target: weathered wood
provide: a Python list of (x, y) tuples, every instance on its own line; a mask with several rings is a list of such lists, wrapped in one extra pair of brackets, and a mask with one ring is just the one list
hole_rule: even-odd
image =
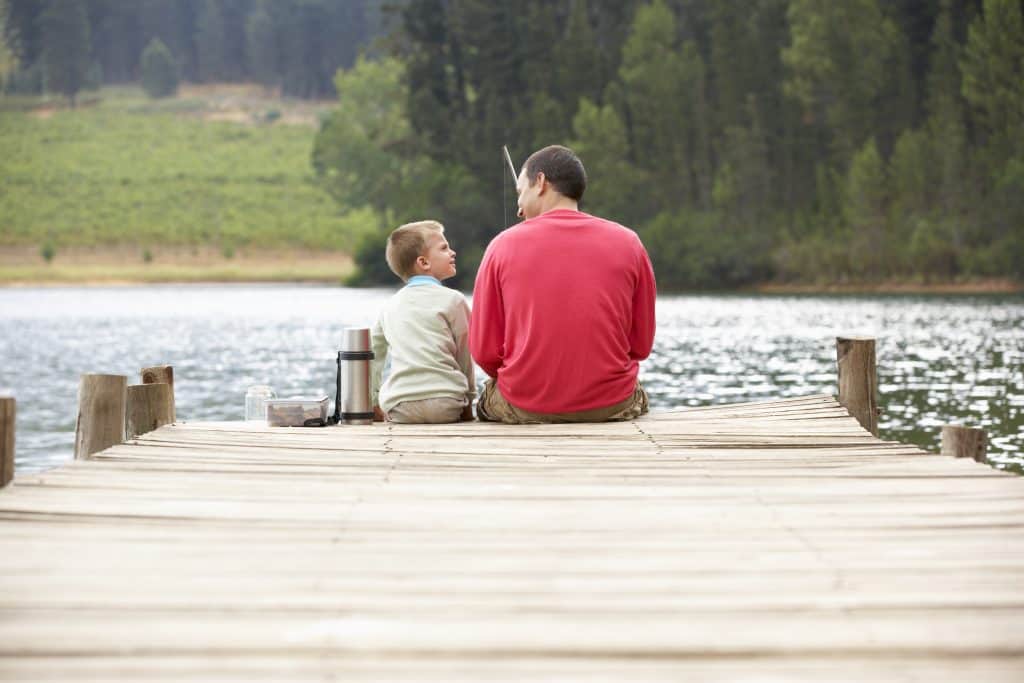
[(941, 431), (941, 454), (958, 458), (967, 457), (979, 462), (986, 462), (987, 441), (985, 429), (951, 425), (944, 425)]
[(172, 386), (166, 383), (132, 385), (127, 387), (125, 430), (126, 438), (130, 439), (149, 432), (174, 421), (173, 400)]
[(4, 487), (13, 479), (15, 468), (15, 437), (16, 415), (16, 400), (12, 397), (0, 397), (0, 488)]
[(123, 441), (124, 436), (127, 377), (121, 375), (83, 374), (80, 381), (74, 455), (76, 459), (87, 458), (93, 454)]
[(876, 366), (875, 339), (867, 337), (837, 337), (836, 342), (838, 374), (838, 399), (840, 404), (866, 429), (874, 436), (878, 435), (877, 374)]
[(174, 396), (174, 384), (173, 367), (169, 365), (160, 365), (141, 369), (141, 377), (143, 384), (151, 384), (164, 383), (169, 385), (170, 389), (171, 413), (171, 422), (176, 421), (176, 408)]
[(903, 680), (1024, 680), (1024, 526), (1024, 479), (963, 459), (931, 457), (915, 447), (872, 438), (833, 398), (817, 397), (656, 413), (626, 423), (518, 426), (488, 424), (351, 426), (320, 429), (273, 429), (254, 422), (170, 424), (80, 462), (20, 477), (0, 493), (0, 679), (9, 680), (517, 680)]

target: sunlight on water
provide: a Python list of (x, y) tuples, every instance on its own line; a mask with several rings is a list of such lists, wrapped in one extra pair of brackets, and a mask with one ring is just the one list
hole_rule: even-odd
[[(747, 401), (836, 392), (835, 336), (858, 334), (877, 336), (882, 437), (937, 449), (941, 424), (959, 423), (985, 427), (990, 437), (990, 457), (999, 466), (1024, 465), (1024, 299), (1017, 297), (831, 297), (683, 296), (659, 298), (657, 339), (652, 357), (643, 364), (642, 379), (656, 407)], [(187, 420), (241, 420), (247, 386), (268, 383), (282, 396), (333, 393), (336, 349), (343, 327), (370, 324), (389, 291), (300, 286), (181, 286), (0, 290), (0, 391), (18, 398), (17, 465), (20, 472), (46, 469), (71, 458), (79, 374), (90, 372), (124, 374), (136, 383), (140, 367), (167, 363), (174, 366), (178, 417)]]

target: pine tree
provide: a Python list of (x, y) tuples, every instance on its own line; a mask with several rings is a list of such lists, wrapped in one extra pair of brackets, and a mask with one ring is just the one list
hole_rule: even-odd
[(21, 66), (28, 67), (36, 63), (42, 53), (42, 44), (39, 18), (44, 5), (37, 0), (4, 0), (0, 5), (0, 10), (3, 14), (3, 42)]
[(73, 107), (77, 94), (83, 87), (90, 64), (91, 43), (89, 25), (84, 0), (46, 0), (40, 18), (42, 45), (42, 56), (48, 89), (65, 95)]
[(279, 62), (275, 28), (264, 3), (259, 3), (246, 20), (246, 53), (248, 70), (251, 77), (268, 89), (274, 86), (278, 80)]
[(682, 128), (693, 123), (686, 115), (687, 100), (694, 95), (685, 79), (683, 58), (676, 46), (675, 18), (663, 0), (657, 0), (650, 5), (638, 8), (629, 37), (624, 45), (619, 75), (628, 111), (633, 158), (640, 167), (649, 171), (654, 205), (658, 211), (694, 203), (697, 192), (691, 166), (693, 152), (692, 137)]
[(408, 80), (407, 96), (410, 122), (422, 142), (421, 149), (438, 159), (454, 159), (458, 154), (452, 142), (465, 117), (464, 101), (461, 96), (458, 76), (461, 72), (458, 48), (450, 31), (444, 6), (440, 0), (417, 0), (408, 4), (403, 11), (403, 30), (406, 37), (406, 57)]
[(5, 38), (7, 33), (6, 28), (6, 17), (3, 11), (4, 7), (2, 2), (0, 2), (0, 93), (5, 90), (8, 81), (17, 70), (17, 60), (14, 54), (8, 47)]
[(141, 30), (141, 40), (145, 46), (154, 38), (159, 38), (176, 58), (182, 77), (193, 81), (197, 79), (195, 50), (194, 45), (195, 31), (194, 0), (186, 3), (179, 0), (137, 0), (138, 23)]
[(142, 53), (140, 61), (140, 67), (142, 86), (146, 93), (153, 98), (168, 97), (174, 95), (177, 90), (179, 78), (177, 65), (171, 52), (158, 38), (153, 38)]
[(587, 98), (594, 102), (599, 102), (602, 92), (603, 57), (597, 45), (595, 33), (591, 24), (586, 0), (574, 0), (563, 37), (557, 42), (554, 52), (554, 62), (560, 99), (567, 116), (565, 123), (567, 129), (578, 106), (581, 98)]
[(782, 50), (783, 59), (790, 72), (785, 83), (786, 92), (801, 102), (805, 109), (805, 119), (826, 127), (837, 164), (844, 165), (879, 127), (878, 105), (887, 80), (886, 66), (890, 63), (899, 38), (898, 28), (882, 13), (878, 0), (851, 0), (823, 3), (816, 0), (792, 0), (788, 12), (791, 29), (791, 43)]
[(629, 145), (626, 127), (611, 104), (599, 106), (585, 98), (580, 103), (573, 121), (573, 138), (569, 145), (577, 152), (587, 169), (589, 183), (584, 198), (587, 210), (627, 224), (643, 219), (642, 207), (638, 205), (637, 198), (642, 195), (645, 182), (643, 173), (629, 162)]
[(851, 161), (847, 177), (844, 200), (844, 217), (851, 231), (851, 261), (857, 274), (877, 277), (886, 275), (888, 266), (886, 236), (889, 193), (886, 169), (874, 139), (870, 138), (854, 156)]
[(962, 93), (971, 106), (977, 121), (988, 140), (994, 163), (998, 166), (1015, 155), (1024, 155), (1024, 13), (1019, 0), (985, 0), (983, 14), (971, 22), (961, 64), (963, 77)]
[(939, 208), (951, 219), (957, 241), (967, 197), (971, 194), (968, 188), (971, 181), (967, 168), (967, 133), (965, 123), (965, 106), (961, 93), (961, 76), (958, 64), (961, 50), (955, 36), (951, 0), (943, 0), (940, 13), (936, 20), (931, 40), (932, 52), (927, 80), (927, 133), (935, 151), (929, 156), (936, 165), (936, 201)]
[(225, 36), (225, 29), (222, 9), (219, 0), (205, 0), (200, 10), (195, 40), (197, 57), (197, 74), (200, 82), (213, 82), (223, 78), (225, 67), (225, 56), (224, 52)]

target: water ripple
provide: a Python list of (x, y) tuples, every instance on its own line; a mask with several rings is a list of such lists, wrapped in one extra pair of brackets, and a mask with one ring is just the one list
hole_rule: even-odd
[[(802, 296), (662, 296), (657, 303), (658, 328), (654, 352), (642, 367), (642, 379), (656, 407), (700, 405), (836, 392), (835, 337), (850, 334), (875, 336), (878, 340), (881, 436), (937, 450), (941, 424), (962, 423), (985, 427), (990, 433), (990, 456), (998, 467), (1024, 466), (1024, 303), (1020, 297), (808, 297)], [(369, 324), (390, 291), (278, 285), (177, 286), (0, 290), (0, 387), (18, 398), (17, 458), (19, 471), (45, 469), (71, 458), (79, 374), (90, 372), (123, 373), (136, 382), (140, 367), (166, 363), (175, 366), (178, 415), (187, 420), (241, 420), (247, 386), (268, 383), (281, 395), (333, 393), (335, 351), (343, 327)]]

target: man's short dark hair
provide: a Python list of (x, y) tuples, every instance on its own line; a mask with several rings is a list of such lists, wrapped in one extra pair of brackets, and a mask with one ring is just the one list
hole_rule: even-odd
[(575, 153), (567, 147), (556, 145), (551, 145), (534, 152), (526, 161), (524, 165), (528, 182), (532, 185), (538, 173), (544, 173), (545, 177), (559, 193), (577, 202), (581, 200), (585, 190), (587, 181), (586, 172), (582, 163)]

